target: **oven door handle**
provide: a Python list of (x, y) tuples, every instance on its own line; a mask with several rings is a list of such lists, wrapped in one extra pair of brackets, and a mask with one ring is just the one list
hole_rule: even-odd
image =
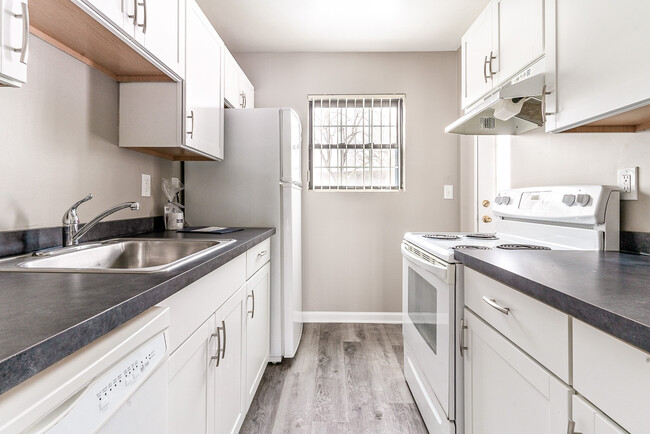
[(401, 246), (401, 251), (404, 257), (410, 261), (421, 266), (426, 269), (435, 273), (438, 275), (444, 274), (443, 278), (444, 278), (446, 282), (449, 282), (449, 268), (445, 265), (436, 261), (435, 263), (423, 260), (409, 251), (405, 247), (403, 243)]

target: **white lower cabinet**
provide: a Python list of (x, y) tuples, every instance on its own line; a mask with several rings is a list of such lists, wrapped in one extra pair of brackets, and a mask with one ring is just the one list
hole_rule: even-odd
[(503, 336), (467, 309), (464, 310), (467, 349), (464, 356), (465, 391), (465, 434), (528, 433), (526, 434), (554, 434), (567, 432), (572, 389), (554, 376)]
[(210, 359), (214, 351), (214, 345), (212, 345), (212, 333), (215, 328), (215, 320), (213, 315), (198, 328), (169, 358), (169, 409), (168, 430), (169, 434), (178, 433), (204, 433), (209, 432), (208, 427), (213, 421), (212, 412), (214, 396), (213, 392), (214, 376), (214, 370)]
[(242, 286), (216, 313), (216, 326), (215, 337), (217, 342), (216, 351), (210, 359), (211, 368), (215, 369), (214, 382), (214, 433), (235, 433), (239, 431), (245, 415), (245, 406), (243, 388), (244, 371), (243, 358), (243, 351), (246, 339), (244, 325), (246, 286)]
[(572, 419), (575, 424), (574, 429), (574, 433), (587, 434), (623, 434), (628, 433), (612, 421), (599, 410), (588, 402), (582, 396), (574, 395), (572, 402)]
[(246, 328), (246, 388), (245, 392), (246, 408), (250, 405), (268, 363), (270, 343), (270, 263), (267, 263), (248, 280), (246, 286), (247, 297)]
[[(160, 305), (170, 308), (171, 323), (169, 333), (170, 347), (173, 351), (169, 359), (169, 408), (168, 433), (222, 433), (229, 434), (238, 432), (268, 363), (270, 332), (270, 266), (268, 254), (260, 255), (260, 251), (268, 252), (268, 239), (163, 301)], [(247, 271), (253, 274), (246, 281)], [(255, 259), (264, 257), (263, 261), (256, 262)]]

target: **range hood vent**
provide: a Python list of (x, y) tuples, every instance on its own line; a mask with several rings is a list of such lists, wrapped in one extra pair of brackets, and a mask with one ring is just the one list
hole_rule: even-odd
[(532, 75), (533, 65), (523, 72), (494, 92), (486, 97), (481, 104), (464, 115), (445, 129), (446, 133), (465, 135), (517, 135), (539, 127), (544, 124), (543, 102), (544, 84), (544, 73)]

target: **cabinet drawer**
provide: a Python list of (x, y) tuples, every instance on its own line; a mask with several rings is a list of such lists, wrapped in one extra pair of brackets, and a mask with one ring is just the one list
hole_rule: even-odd
[[(464, 271), (465, 283), (465, 305), (527, 353), (568, 384), (570, 380), (569, 375), (569, 316), (484, 275), (465, 267)], [(508, 309), (507, 315), (491, 305), (486, 300), (490, 300), (497, 305)]]
[(248, 250), (246, 254), (247, 258), (246, 271), (246, 279), (248, 279), (259, 269), (267, 262), (270, 260), (270, 238), (257, 245)]
[(224, 265), (159, 303), (159, 306), (170, 307), (171, 324), (169, 328), (169, 342), (170, 352), (174, 351), (196, 330), (227, 300), (245, 283), (245, 254), (242, 254)]
[(580, 321), (573, 320), (573, 344), (574, 388), (603, 412), (626, 430), (633, 433), (647, 433), (650, 426), (650, 413), (647, 406), (650, 401), (650, 354), (645, 352)]

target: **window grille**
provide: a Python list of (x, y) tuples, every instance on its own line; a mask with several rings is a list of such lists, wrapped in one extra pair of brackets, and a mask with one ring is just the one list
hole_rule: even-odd
[(309, 188), (316, 190), (403, 190), (404, 114), (404, 95), (358, 95), (309, 95), (310, 121), (309, 137), (310, 149)]

